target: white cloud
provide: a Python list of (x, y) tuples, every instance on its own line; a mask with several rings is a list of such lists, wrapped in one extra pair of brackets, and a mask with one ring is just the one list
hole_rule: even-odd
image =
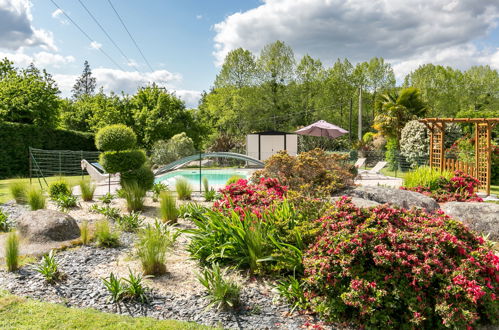
[(196, 14), (196, 19), (197, 19), (199, 20), (203, 18), (203, 15), (199, 15), (201, 14), (197, 15)]
[(175, 94), (185, 102), (187, 107), (190, 108), (197, 108), (199, 101), (201, 98), (201, 92), (197, 91), (189, 90), (174, 90)]
[(97, 42), (98, 41), (92, 41), (90, 44), (90, 48), (97, 50), (101, 48), (102, 46), (102, 44)]
[(258, 53), (264, 45), (280, 39), (291, 46), (299, 57), (307, 53), (331, 64), (337, 57), (345, 57), (355, 62), (366, 60), (374, 56), (381, 56), (393, 63), (399, 72), (406, 71), (419, 63), (429, 62), (453, 65), (469, 65), (469, 63), (491, 63), (490, 51), (479, 49), (473, 45), (473, 41), (486, 35), (497, 26), (499, 17), (499, 3), (495, 0), (415, 0), (410, 2), (395, 0), (263, 0), (262, 4), (256, 8), (243, 12), (232, 14), (213, 27), (216, 33), (214, 43), (216, 64), (220, 65), (230, 50), (241, 47)]
[(65, 25), (69, 24), (69, 22), (68, 20), (64, 18), (64, 13), (62, 9), (58, 8), (51, 14), (52, 18), (57, 19), (60, 23)]
[(37, 29), (32, 25), (31, 4), (30, 0), (0, 0), (0, 48), (12, 50), (17, 50), (23, 47), (29, 47), (40, 46), (47, 50), (57, 51), (52, 33), (42, 29)]
[(25, 67), (32, 63), (41, 68), (59, 68), (63, 66), (74, 62), (76, 57), (69, 55), (70, 56), (65, 56), (58, 54), (46, 52), (45, 51), (37, 52), (31, 55), (24, 53), (24, 49), (21, 49), (16, 52), (4, 52), (0, 51), (0, 58), (4, 58), (6, 57), (10, 60), (14, 62), (15, 66), (21, 67)]

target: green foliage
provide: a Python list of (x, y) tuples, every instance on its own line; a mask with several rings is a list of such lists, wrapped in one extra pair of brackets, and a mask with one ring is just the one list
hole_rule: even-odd
[(63, 180), (59, 180), (59, 181), (54, 182), (49, 185), (49, 195), (51, 199), (55, 199), (61, 195), (70, 195), (71, 191), (67, 182)]
[(32, 211), (34, 211), (40, 209), (44, 209), (46, 206), (46, 198), (42, 191), (38, 189), (34, 188), (30, 188), (27, 193), (28, 203), (29, 204)]
[(153, 201), (157, 202), (159, 197), (162, 192), (167, 190), (169, 188), (164, 183), (158, 182), (159, 183), (154, 183), (152, 188), (153, 196)]
[(83, 245), (88, 245), (91, 239), (91, 236), (89, 228), (88, 221), (86, 221), (86, 220), (82, 222), (80, 226), (80, 239)]
[(122, 185), (126, 185), (135, 182), (146, 191), (150, 190), (153, 186), (154, 182), (154, 174), (151, 169), (148, 165), (145, 164), (137, 169), (121, 173), (120, 181)]
[(209, 307), (213, 306), (219, 309), (234, 308), (238, 306), (240, 302), (240, 296), (241, 288), (234, 282), (227, 278), (226, 272), (222, 272), (219, 265), (217, 263), (213, 263), (210, 268), (204, 267), (200, 274), (196, 275), (199, 281), (206, 289), (208, 293), (208, 298), (210, 301)]
[(43, 256), (41, 264), (34, 269), (39, 273), (45, 278), (47, 282), (52, 283), (58, 281), (61, 277), (61, 273), (58, 268), (58, 264), (55, 258), (55, 254), (54, 250), (51, 250), (50, 253)]
[(71, 194), (70, 195), (60, 194), (54, 200), (58, 207), (64, 212), (65, 212), (71, 208), (76, 207), (77, 205), (77, 197)]
[(94, 236), (96, 241), (96, 245), (99, 247), (109, 248), (116, 247), (120, 245), (119, 238), (119, 233), (114, 231), (111, 226), (108, 220), (100, 220), (95, 225), (95, 229)]
[(426, 161), (429, 153), (428, 151), (429, 147), (429, 138), (428, 131), (425, 125), (416, 120), (412, 120), (407, 123), (404, 127), (401, 132), (401, 136), (400, 145), (401, 155), (405, 157), (412, 167), (415, 167), (421, 164), (422, 161)]
[(99, 130), (95, 137), (95, 141), (97, 149), (104, 151), (121, 151), (134, 149), (136, 145), (137, 138), (134, 132), (131, 128), (121, 124), (107, 126)]
[(388, 163), (388, 169), (392, 171), (394, 171), (398, 169), (399, 165), (399, 159), (400, 155), (398, 150), (399, 148), (398, 140), (394, 138), (389, 138), (386, 145), (385, 159)]
[(121, 216), (118, 208), (115, 208), (108, 205), (100, 207), (99, 205), (95, 204), (91, 206), (90, 210), (97, 213), (104, 215), (108, 220), (113, 220), (115, 221)]
[(227, 180), (226, 185), (229, 185), (237, 182), (238, 180), (243, 179), (245, 178), (239, 175), (234, 175), (232, 176)]
[(195, 149), (193, 140), (186, 135), (187, 134), (183, 132), (175, 135), (167, 141), (161, 140), (155, 142), (152, 148), (152, 152), (151, 159), (154, 165), (165, 165), (184, 157), (193, 155), (196, 151)]
[(129, 268), (129, 273), (128, 278), (117, 278), (112, 272), (109, 277), (103, 279), (103, 283), (110, 295), (109, 299), (115, 303), (118, 303), (123, 300), (131, 300), (138, 301), (142, 303), (147, 303), (149, 299), (148, 298), (147, 294), (149, 290), (143, 285), (142, 280), (142, 276), (139, 274), (134, 274)]
[(309, 299), (306, 297), (303, 286), (302, 282), (294, 276), (290, 276), (281, 280), (277, 283), (276, 288), (281, 296), (292, 306), (291, 312), (297, 308), (302, 309), (307, 309)]
[(93, 134), (44, 127), (16, 123), (0, 122), (0, 141), (2, 145), (9, 146), (9, 148), (0, 148), (0, 178), (5, 177), (13, 177), (17, 175), (25, 176), (29, 176), (29, 163), (27, 159), (29, 152), (29, 147), (41, 149), (54, 150), (81, 150), (90, 151), (95, 150), (94, 139)]
[(17, 270), (19, 266), (19, 238), (16, 232), (9, 233), (5, 242), (4, 252), (7, 269), (10, 272)]
[(92, 72), (89, 64), (87, 60), (85, 60), (84, 65), (84, 69), (81, 76), (77, 80), (73, 87), (72, 91), (72, 95), (74, 99), (78, 99), (84, 96), (88, 96), (93, 94), (95, 90), (96, 86), (96, 78), (92, 76)]
[(127, 205), (127, 209), (129, 212), (136, 211), (141, 211), (144, 206), (144, 199), (146, 194), (146, 190), (145, 190), (135, 182), (132, 181), (132, 183), (123, 185), (123, 196), (126, 200)]
[(140, 217), (140, 212), (131, 212), (130, 214), (124, 215), (119, 216), (115, 218), (116, 221), (121, 230), (128, 232), (135, 232), (140, 228), (143, 223), (144, 219), (143, 217)]
[(209, 181), (207, 177), (205, 175), (203, 178), (202, 176), (202, 181), (203, 189), (205, 193), (209, 191)]
[(203, 197), (205, 198), (205, 201), (210, 202), (214, 200), (217, 196), (217, 192), (212, 188), (203, 193)]
[(10, 227), (11, 227), (10, 223), (8, 221), (8, 215), (5, 213), (0, 209), (0, 232), (6, 232), (10, 231)]
[(103, 202), (105, 204), (110, 204), (114, 198), (115, 196), (112, 194), (108, 192), (109, 193), (107, 193), (99, 198), (99, 200)]
[(117, 303), (123, 299), (123, 297), (125, 290), (122, 284), (122, 281), (119, 279), (111, 272), (110, 276), (107, 278), (103, 278), (103, 283), (110, 295), (109, 299), (115, 303)]
[(192, 191), (192, 187), (188, 180), (184, 178), (178, 178), (180, 179), (176, 179), (175, 185), (177, 194), (179, 200), (190, 200), (191, 198)]
[(110, 151), (102, 153), (99, 158), (99, 162), (108, 173), (120, 173), (129, 171), (140, 168), (146, 161), (146, 157), (144, 151), (140, 150), (126, 150), (124, 151)]
[(180, 205), (179, 210), (179, 217), (184, 218), (195, 219), (202, 219), (202, 215), (209, 209), (199, 204), (194, 202), (191, 202)]
[(149, 224), (144, 228), (139, 231), (138, 238), (136, 245), (137, 254), (142, 264), (143, 273), (147, 275), (160, 275), (166, 272), (166, 253), (174, 244), (180, 233), (172, 228), (157, 221), (153, 225)]
[(162, 221), (170, 223), (176, 223), (178, 216), (179, 212), (176, 203), (176, 199), (169, 191), (165, 191), (160, 194), (160, 201), (159, 214)]
[(404, 177), (404, 182), (403, 186), (409, 188), (413, 188), (421, 186), (423, 187), (427, 187), (431, 190), (435, 190), (439, 188), (441, 176), (448, 180), (449, 180), (455, 175), (449, 171), (444, 171), (440, 172), (439, 170), (430, 168), (429, 166), (421, 166), (412, 171), (408, 172)]
[(81, 180), (79, 184), (80, 189), (81, 193), (81, 196), (84, 201), (92, 201), (96, 187), (96, 186), (87, 180)]
[(24, 182), (18, 181), (14, 181), (9, 184), (9, 189), (11, 196), (15, 199), (16, 203), (20, 204), (24, 204), (27, 202), (27, 198), (28, 184)]

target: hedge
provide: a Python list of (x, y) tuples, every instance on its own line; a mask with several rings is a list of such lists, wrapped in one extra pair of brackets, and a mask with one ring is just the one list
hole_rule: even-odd
[(136, 169), (142, 166), (146, 161), (146, 156), (143, 150), (126, 150), (124, 151), (109, 151), (102, 153), (99, 158), (100, 163), (107, 173), (121, 173)]
[(29, 176), (29, 164), (28, 160), (29, 152), (29, 147), (50, 150), (72, 150), (95, 151), (94, 134), (58, 129), (54, 129), (24, 124), (4, 122), (0, 122), (0, 178), (4, 178), (18, 176)]

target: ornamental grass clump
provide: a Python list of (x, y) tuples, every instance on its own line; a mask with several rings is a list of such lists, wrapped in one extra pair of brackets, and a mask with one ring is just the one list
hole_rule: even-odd
[(92, 238), (91, 235), (88, 222), (86, 220), (82, 222), (80, 226), (80, 239), (82, 244), (84, 245), (88, 245), (88, 244)]
[(108, 220), (102, 220), (97, 222), (95, 226), (95, 230), (94, 235), (96, 241), (96, 245), (99, 247), (110, 248), (119, 246), (120, 242), (119, 241), (119, 233), (113, 230)]
[(94, 196), (94, 191), (95, 193), (96, 186), (87, 180), (82, 180), (79, 182), (79, 186), (81, 191), (81, 196), (84, 201), (92, 201)]
[(19, 181), (15, 181), (9, 184), (9, 188), (11, 196), (15, 199), (16, 203), (21, 204), (25, 204), (27, 203), (27, 199), (28, 185), (26, 182)]
[(428, 166), (421, 166), (414, 170), (407, 173), (404, 178), (404, 187), (409, 188), (414, 188), (420, 186), (427, 187), (431, 190), (435, 190), (439, 188), (442, 176), (445, 180), (449, 180), (453, 177), (453, 173), (449, 171), (441, 171), (437, 169), (433, 169)]
[(159, 214), (163, 222), (176, 223), (179, 215), (179, 211), (176, 205), (176, 199), (169, 191), (165, 191), (160, 194), (160, 203)]
[(44, 209), (46, 206), (46, 198), (44, 194), (43, 195), (43, 191), (35, 188), (32, 188), (28, 190), (27, 196), (28, 204), (29, 204), (32, 211), (34, 211), (40, 209)]
[(409, 327), (427, 329), (472, 327), (481, 324), (496, 324), (499, 316), (498, 293), (499, 258), (481, 237), (472, 232), (465, 226), (440, 212), (428, 214), (418, 209), (409, 210), (393, 208), (386, 205), (361, 209), (352, 204), (345, 196), (320, 219), (322, 229), (303, 257), (305, 293), (311, 308), (330, 321), (345, 321), (372, 328), (400, 328)]
[(17, 270), (19, 267), (19, 236), (14, 232), (9, 233), (5, 242), (5, 261), (8, 271), (11, 272)]
[(139, 184), (135, 182), (131, 182), (123, 186), (122, 193), (123, 198), (125, 198), (127, 206), (127, 210), (130, 212), (135, 211), (139, 211), (143, 210), (144, 206), (144, 199), (146, 194), (146, 190), (139, 185)]
[(189, 200), (191, 199), (192, 191), (193, 190), (191, 185), (188, 180), (184, 178), (179, 178), (181, 179), (177, 179), (175, 184), (177, 195), (179, 200)]

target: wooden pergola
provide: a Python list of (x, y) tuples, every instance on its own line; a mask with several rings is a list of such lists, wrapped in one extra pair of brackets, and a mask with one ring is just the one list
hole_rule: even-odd
[[(480, 182), (479, 190), (483, 190), (490, 196), (491, 165), (492, 167), (491, 154), (491, 133), (494, 126), (499, 122), (499, 118), (426, 118), (418, 121), (426, 125), (430, 132), (430, 143), (429, 150), (430, 158), (429, 163), (432, 168), (436, 168), (440, 170), (461, 170), (468, 174), (477, 178)], [(475, 161), (473, 165), (456, 160), (445, 159), (445, 150), (444, 146), (445, 136), (445, 125), (448, 123), (469, 123), (475, 125)]]

